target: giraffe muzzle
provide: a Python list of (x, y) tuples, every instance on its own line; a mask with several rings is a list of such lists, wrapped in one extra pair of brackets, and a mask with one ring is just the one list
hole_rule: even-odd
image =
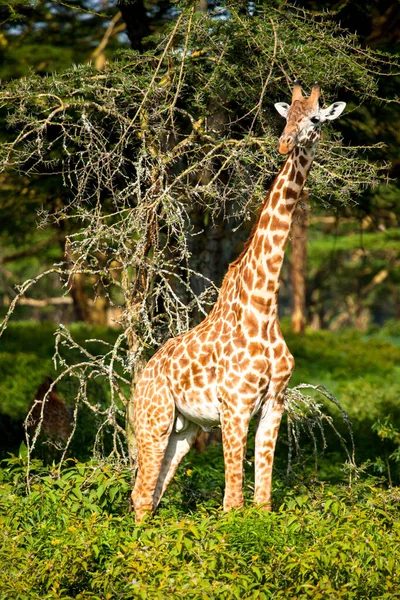
[(285, 136), (284, 138), (280, 137), (278, 144), (278, 150), (280, 154), (285, 155), (291, 152), (293, 149), (295, 145), (295, 141), (294, 137), (290, 136)]

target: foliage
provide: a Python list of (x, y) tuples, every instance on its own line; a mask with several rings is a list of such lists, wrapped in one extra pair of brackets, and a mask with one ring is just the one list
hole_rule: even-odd
[[(125, 514), (124, 497), (128, 489), (129, 473), (118, 471), (114, 465), (69, 464), (58, 480), (51, 470), (33, 485), (32, 492), (26, 496), (23, 483), (24, 458), (12, 458), (3, 470), (0, 488), (1, 522), (3, 541), (0, 551), (0, 597), (5, 599), (112, 598), (119, 596), (133, 598), (241, 598), (266, 600), (270, 598), (393, 598), (399, 585), (399, 542), (398, 495), (396, 491), (383, 491), (370, 480), (348, 489), (344, 487), (282, 488), (274, 494), (277, 501), (274, 513), (248, 508), (225, 515), (209, 506), (200, 506), (196, 513), (184, 512), (174, 500), (161, 509), (153, 521), (140, 526), (134, 524), (133, 515)], [(43, 468), (37, 463), (37, 472)]]
[[(0, 73), (3, 81), (29, 76), (34, 71), (42, 75), (65, 69), (75, 63), (82, 63), (96, 58), (95, 52), (115, 11), (113, 7), (109, 7), (97, 0), (78, 0), (72, 3), (26, 0), (14, 2), (2, 0), (1, 4), (9, 5), (1, 11), (2, 21), (2, 35), (0, 39)], [(111, 52), (120, 46), (118, 39), (112, 36), (107, 52)]]
[[(380, 333), (368, 336), (353, 330), (332, 333), (328, 331), (307, 331), (304, 336), (297, 336), (286, 330), (285, 335), (289, 347), (296, 360), (296, 368), (290, 385), (297, 385), (304, 381), (317, 385), (323, 385), (338, 398), (342, 407), (349, 415), (354, 435), (356, 452), (356, 463), (359, 465), (367, 461), (374, 462), (379, 455), (383, 454), (382, 442), (376, 433), (371, 430), (373, 423), (389, 414), (396, 429), (400, 427), (400, 413), (398, 400), (400, 392), (400, 350), (398, 344), (399, 337), (388, 338)], [(342, 424), (339, 411), (332, 405), (327, 411), (335, 417), (335, 424), (342, 436), (348, 435), (346, 427)], [(338, 446), (327, 430), (328, 451), (330, 461), (339, 459), (329, 454), (329, 448)], [(332, 475), (331, 467), (326, 471), (327, 463), (322, 462), (320, 476)], [(396, 466), (393, 470), (393, 480), (398, 483), (399, 472)]]
[(379, 456), (375, 459), (374, 466), (377, 472), (383, 473), (387, 476), (390, 487), (393, 483), (392, 474), (392, 470), (391, 463), (393, 462), (399, 471), (400, 455), (400, 431), (395, 428), (391, 420), (390, 416), (386, 416), (383, 420), (379, 420), (372, 424), (372, 429), (383, 442), (385, 447), (385, 454), (383, 459)]
[[(59, 379), (60, 374), (53, 361), (56, 326), (50, 323), (24, 322), (11, 322), (2, 340), (2, 350), (0, 354), (0, 393), (2, 400), (0, 408), (0, 430), (2, 441), (0, 449), (0, 456), (4, 456), (6, 452), (15, 451), (25, 437), (22, 424), (41, 384), (49, 377), (57, 382), (57, 391), (70, 407), (79, 404), (79, 409), (74, 418), (77, 420), (77, 429), (70, 447), (70, 453), (83, 459), (92, 454), (95, 445), (98, 451), (110, 451), (113, 445), (107, 412), (110, 402), (109, 390), (99, 378), (86, 381), (87, 389), (86, 401), (79, 402), (79, 379), (72, 377)], [(71, 330), (80, 348), (99, 359), (105, 359), (110, 346), (114, 344), (117, 334), (116, 330), (102, 327), (90, 327), (81, 323), (71, 324)], [(74, 347), (60, 346), (60, 357), (68, 361), (70, 366), (81, 362), (79, 353)], [(35, 455), (48, 458), (49, 450), (38, 445)], [(117, 415), (118, 423), (123, 424), (123, 419)], [(123, 407), (118, 400), (118, 411)], [(100, 427), (100, 436), (96, 434)], [(56, 454), (61, 459), (61, 453)]]
[[(47, 322), (40, 323), (29, 321), (11, 322), (2, 340), (2, 350), (0, 354), (0, 377), (1, 413), (16, 419), (21, 419), (25, 417), (29, 403), (33, 400), (38, 387), (48, 375), (55, 379), (57, 375), (52, 359), (54, 352), (54, 341), (56, 326)], [(117, 334), (115, 330), (89, 326), (79, 323), (71, 324), (71, 329), (78, 343), (85, 345), (85, 340), (101, 337), (104, 342), (114, 343)], [(104, 344), (94, 342), (89, 343), (86, 348), (97, 355), (104, 349)], [(68, 398), (69, 386), (61, 383), (59, 387), (60, 393)], [(69, 355), (72, 363), (78, 357)]]

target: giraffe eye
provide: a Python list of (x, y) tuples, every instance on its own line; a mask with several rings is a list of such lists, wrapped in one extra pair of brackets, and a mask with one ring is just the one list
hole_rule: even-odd
[(320, 122), (320, 120), (319, 116), (312, 116), (314, 117), (310, 117), (312, 118), (310, 119), (313, 124), (316, 124)]

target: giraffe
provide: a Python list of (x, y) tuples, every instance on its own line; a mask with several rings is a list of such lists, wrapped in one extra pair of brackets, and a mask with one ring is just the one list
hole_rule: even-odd
[(337, 118), (345, 108), (345, 102), (336, 102), (323, 110), (319, 106), (320, 87), (315, 84), (309, 97), (305, 97), (297, 80), (293, 86), (291, 106), (283, 102), (275, 104), (276, 111), (288, 120), (278, 143), (278, 151), (287, 158), (271, 187), (252, 232), (241, 254), (229, 267), (213, 309), (203, 322), (187, 332), (169, 340), (151, 358), (138, 381), (132, 406), (138, 453), (138, 470), (132, 497), (136, 521), (141, 522), (146, 513), (153, 513), (181, 460), (190, 449), (200, 432), (212, 426), (221, 425), (225, 472), (224, 510), (243, 506), (242, 478), (248, 428), (251, 417), (258, 415), (255, 455), (255, 483), (254, 502), (267, 510), (271, 509), (272, 468), (276, 441), (284, 406), (284, 395), (294, 367), (294, 360), (281, 333), (277, 311), (280, 273), (293, 214), (313, 161), (320, 134), (320, 123)]

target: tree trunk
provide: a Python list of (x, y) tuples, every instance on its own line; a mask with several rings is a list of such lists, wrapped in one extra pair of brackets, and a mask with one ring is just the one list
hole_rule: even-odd
[(196, 12), (206, 14), (208, 10), (208, 0), (197, 0), (195, 7)]
[(143, 0), (137, 0), (133, 2), (128, 2), (125, 0), (121, 0), (117, 5), (126, 24), (126, 29), (132, 49), (136, 50), (143, 54), (144, 48), (142, 41), (143, 39), (151, 34), (150, 21)]
[(90, 315), (89, 300), (88, 295), (85, 289), (84, 274), (78, 273), (71, 276), (70, 285), (70, 289), (69, 289), (73, 302), (75, 320), (90, 323)]
[(298, 207), (295, 213), (292, 225), (291, 234), (291, 257), (290, 266), (292, 286), (292, 295), (293, 299), (292, 306), (292, 330), (296, 333), (303, 333), (305, 328), (306, 320), (306, 309), (305, 305), (306, 291), (306, 278), (307, 244), (308, 222), (307, 208), (308, 192), (303, 189)]

